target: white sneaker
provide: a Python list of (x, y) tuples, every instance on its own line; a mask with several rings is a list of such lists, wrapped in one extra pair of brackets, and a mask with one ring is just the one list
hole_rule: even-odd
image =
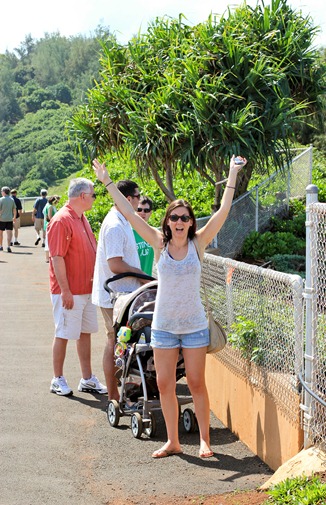
[(81, 379), (78, 386), (78, 391), (83, 392), (95, 392), (101, 394), (106, 394), (107, 392), (107, 388), (102, 384), (101, 384), (96, 376), (92, 375), (90, 379)]
[(69, 396), (73, 394), (72, 390), (68, 385), (65, 378), (62, 376), (60, 377), (54, 377), (51, 382), (50, 391), (50, 392), (63, 396)]

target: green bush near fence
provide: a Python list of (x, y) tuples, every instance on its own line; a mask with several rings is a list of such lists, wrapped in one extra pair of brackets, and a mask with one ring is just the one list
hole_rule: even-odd
[(306, 234), (306, 230), (305, 226), (306, 216), (305, 212), (301, 212), (296, 215), (292, 215), (289, 219), (282, 219), (275, 216), (271, 218), (270, 227), (270, 231), (275, 232), (284, 232), (291, 233), (295, 236), (299, 238), (305, 239)]
[(263, 351), (259, 345), (259, 341), (257, 331), (256, 322), (249, 320), (242, 316), (238, 316), (236, 322), (232, 323), (228, 337), (228, 341), (231, 345), (233, 347), (240, 350), (241, 355), (244, 359), (248, 360), (257, 364), (261, 364), (263, 354)]
[(247, 237), (244, 242), (242, 250), (242, 256), (245, 258), (251, 258), (255, 260), (261, 259), (267, 261), (268, 259), (276, 254), (300, 254), (305, 252), (305, 240), (297, 237), (292, 232), (276, 232), (268, 231), (264, 233), (253, 231)]
[(274, 270), (291, 274), (298, 274), (303, 277), (305, 277), (305, 255), (289, 254), (276, 254), (270, 258), (270, 265)]
[[(249, 260), (262, 261), (266, 263), (271, 262), (270, 266), (276, 270), (288, 273), (297, 274), (305, 277), (305, 242), (306, 228), (305, 224), (306, 218), (306, 207), (305, 197), (301, 198), (291, 199), (289, 203), (289, 213), (287, 217), (272, 217), (268, 229), (265, 233), (252, 232), (245, 240), (243, 246), (239, 259), (243, 261)], [(318, 187), (318, 202), (326, 202), (326, 162), (321, 154), (314, 150), (312, 178), (312, 183)]]

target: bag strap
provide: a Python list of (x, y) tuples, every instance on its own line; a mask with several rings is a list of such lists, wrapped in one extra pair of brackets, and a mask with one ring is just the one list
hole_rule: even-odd
[[(208, 299), (206, 288), (205, 280), (203, 276), (202, 277), (202, 282), (204, 290), (204, 294), (205, 298), (207, 315), (209, 315), (211, 312)], [(201, 266), (203, 265), (203, 262), (200, 256), (199, 251), (198, 241), (196, 235), (193, 239), (193, 241)]]

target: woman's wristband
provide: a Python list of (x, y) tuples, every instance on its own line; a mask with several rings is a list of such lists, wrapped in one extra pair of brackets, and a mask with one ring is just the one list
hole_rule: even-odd
[(105, 185), (106, 188), (111, 184), (113, 183), (112, 179), (108, 184)]
[(226, 188), (235, 189), (237, 188), (230, 186), (228, 186), (227, 184)]

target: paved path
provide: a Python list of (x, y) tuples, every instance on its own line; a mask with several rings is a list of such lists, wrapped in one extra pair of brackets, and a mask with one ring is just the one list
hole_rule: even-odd
[[(48, 266), (45, 262), (44, 248), (34, 246), (35, 237), (33, 227), (21, 228), (19, 239), (22, 245), (13, 248), (13, 253), (0, 252), (0, 362), (1, 384), (0, 419), (0, 505), (92, 505), (132, 503), (146, 505), (155, 504), (155, 497), (166, 497), (164, 503), (169, 503), (169, 496), (186, 496), (221, 493), (241, 489), (252, 489), (261, 485), (271, 474), (268, 468), (241, 443), (212, 415), (211, 426), (213, 448), (218, 457), (202, 462), (198, 457), (198, 434), (182, 434), (181, 440), (185, 454), (181, 457), (172, 457), (161, 460), (152, 460), (151, 453), (161, 446), (165, 436), (163, 420), (159, 419), (157, 437), (134, 439), (130, 429), (130, 417), (121, 418), (119, 428), (111, 428), (105, 414), (106, 397), (77, 392), (80, 374), (75, 344), (69, 343), (66, 361), (65, 374), (75, 392), (73, 397), (59, 397), (48, 392), (52, 373), (51, 352), (53, 325), (48, 285)], [(101, 359), (105, 340), (102, 320), (99, 314), (100, 331), (93, 338), (93, 369), (102, 381)]]

